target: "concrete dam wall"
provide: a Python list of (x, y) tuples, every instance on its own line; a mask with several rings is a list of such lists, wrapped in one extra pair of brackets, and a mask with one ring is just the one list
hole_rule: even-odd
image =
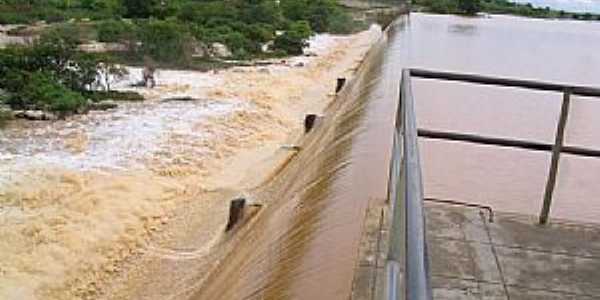
[(398, 20), (387, 28), (381, 38), (368, 53), (354, 76), (339, 93), (315, 128), (302, 139), (299, 152), (289, 160), (270, 181), (253, 192), (251, 197), (265, 203), (258, 213), (245, 225), (235, 233), (238, 240), (234, 250), (224, 259), (191, 299), (349, 299), (351, 295), (360, 241), (367, 208), (373, 202), (383, 203), (387, 200), (389, 168), (393, 140), (392, 136), (398, 103), (401, 69), (395, 53), (396, 29), (404, 20)]

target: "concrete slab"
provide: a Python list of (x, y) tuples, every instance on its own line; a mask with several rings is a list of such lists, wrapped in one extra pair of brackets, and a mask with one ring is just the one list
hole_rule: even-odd
[(441, 277), (433, 276), (432, 279), (432, 286), (434, 295), (434, 299), (439, 300), (509, 300), (502, 285), (486, 283)]
[(430, 271), (432, 276), (440, 276), (450, 278), (456, 278), (466, 280), (472, 280), (498, 283), (502, 282), (490, 245), (476, 242), (466, 242), (446, 239), (432, 238), (428, 238), (428, 242), (430, 262)]
[(535, 290), (526, 289), (514, 287), (508, 287), (509, 292), (510, 296), (510, 300), (589, 300), (598, 299), (598, 297), (591, 297), (564, 293)]
[(462, 207), (457, 207), (449, 205), (439, 204), (429, 202), (426, 206), (426, 217), (427, 233), (428, 237), (443, 238), (466, 241), (471, 241), (488, 242), (488, 237), (479, 210), (473, 209), (466, 210)]
[(494, 242), (499, 245), (520, 248), (524, 248), (546, 252), (567, 254), (588, 257), (593, 257), (600, 258), (600, 225), (596, 224), (580, 224), (557, 220), (551, 220), (551, 224), (544, 226), (537, 225), (537, 218), (531, 216), (508, 214), (503, 214), (495, 223), (489, 224), (490, 231)]
[[(535, 224), (536, 218), (532, 216), (495, 212), (495, 223), (489, 223), (487, 212), (476, 209), (442, 204), (426, 203), (426, 221), (431, 280), (435, 299), (450, 300), (517, 300), (600, 299), (600, 226), (589, 224), (580, 224), (554, 221), (551, 225), (543, 227)], [(370, 207), (366, 218), (363, 238), (355, 277), (353, 299), (382, 299), (385, 279), (385, 263), (389, 237), (388, 210), (384, 207)]]
[(497, 254), (503, 270), (507, 285), (512, 286), (517, 286), (530, 289), (562, 292), (574, 294), (583, 296), (588, 295), (600, 295), (600, 259), (592, 259), (569, 255), (551, 254), (536, 251), (497, 247)]
[(600, 299), (600, 226), (585, 224), (555, 222), (547, 227), (535, 225), (536, 218), (532, 216), (496, 213), (495, 222), (491, 223), (476, 209), (434, 204), (426, 204), (428, 244), (430, 251), (431, 273), (435, 279), (437, 299), (478, 299), (487, 290), (480, 288), (491, 286), (487, 297), (497, 297), (509, 299)]

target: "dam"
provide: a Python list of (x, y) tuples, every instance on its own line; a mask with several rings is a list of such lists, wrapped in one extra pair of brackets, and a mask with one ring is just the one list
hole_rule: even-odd
[[(574, 23), (560, 24), (556, 21), (531, 21), (499, 16), (490, 20), (414, 14), (401, 17), (386, 29), (382, 37), (367, 54), (353, 78), (348, 81), (312, 129), (296, 146), (297, 151), (269, 181), (252, 192), (252, 199), (271, 199), (245, 224), (234, 230), (236, 249), (223, 258), (204, 283), (190, 295), (191, 299), (596, 299), (600, 292), (600, 226), (594, 223), (598, 216), (595, 184), (583, 184), (596, 175), (598, 163), (591, 125), (575, 131), (567, 122), (565, 106), (573, 98), (571, 121), (586, 117), (576, 105), (594, 107), (589, 97), (597, 95), (597, 57), (578, 47), (536, 55), (535, 50), (550, 43), (548, 26), (558, 30), (562, 38), (573, 40), (590, 38), (569, 31), (598, 24)], [(520, 36), (511, 31), (520, 25), (525, 33)], [(585, 179), (567, 179), (577, 173)], [(571, 60), (561, 56), (571, 50)], [(502, 126), (489, 125), (502, 120)], [(573, 171), (586, 166), (588, 171)], [(532, 46), (522, 42), (533, 39)], [(489, 43), (501, 36), (500, 42)]]

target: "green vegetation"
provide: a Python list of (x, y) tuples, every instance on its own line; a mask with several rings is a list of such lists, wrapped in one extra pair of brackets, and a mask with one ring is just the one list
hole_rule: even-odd
[[(6, 92), (1, 101), (9, 105), (12, 109), (49, 111), (64, 115), (79, 111), (84, 111), (88, 103), (86, 99), (99, 100), (103, 99), (103, 94), (89, 91), (88, 87), (95, 82), (98, 73), (102, 65), (111, 74), (117, 73), (119, 69), (114, 67), (110, 64), (100, 62), (95, 56), (77, 51), (78, 44), (76, 27), (68, 26), (59, 26), (45, 33), (30, 46), (14, 45), (0, 51), (0, 89)], [(135, 97), (128, 94), (118, 97), (113, 92), (109, 96), (128, 99)]]
[(24, 75), (26, 82), (21, 90), (16, 92), (8, 101), (9, 105), (21, 108), (32, 108), (63, 113), (76, 110), (84, 106), (86, 102), (82, 95), (69, 89), (49, 72), (34, 72)]
[(290, 24), (289, 29), (284, 33), (276, 37), (274, 44), (274, 49), (281, 50), (291, 54), (301, 54), (304, 47), (307, 46), (306, 40), (311, 34), (310, 26), (308, 22), (304, 21), (297, 21)]
[(600, 20), (600, 15), (588, 13), (573, 13), (562, 11), (554, 10), (548, 7), (541, 8), (535, 7), (529, 3), (525, 4), (512, 2), (508, 0), (412, 0), (415, 7), (424, 9), (425, 11), (444, 14), (457, 14), (474, 15), (479, 12), (484, 12), (494, 14), (507, 14), (527, 17), (540, 18), (553, 18), (568, 19), (591, 20)]
[(97, 36), (98, 41), (103, 42), (124, 42), (128, 41), (133, 40), (135, 33), (135, 29), (134, 25), (128, 22), (121, 20), (113, 20), (111, 19), (102, 21), (96, 24)]
[[(138, 96), (108, 92), (102, 93), (89, 91), (98, 74), (120, 76), (123, 71), (115, 67), (119, 63), (131, 65), (201, 69), (228, 66), (222, 58), (242, 60), (250, 58), (301, 54), (310, 36), (315, 32), (349, 33), (357, 29), (360, 23), (355, 22), (346, 9), (338, 5), (336, 0), (93, 0), (0, 0), (0, 24), (34, 24), (40, 21), (48, 22), (41, 35), (31, 46), (13, 46), (0, 50), (0, 88), (9, 94), (1, 101), (15, 109), (43, 110), (61, 113), (68, 113), (85, 110), (88, 98), (94, 101), (110, 98), (138, 100)], [(106, 53), (83, 53), (79, 46), (90, 41), (95, 41), (118, 44)], [(265, 44), (271, 44), (271, 51), (264, 51)]]
[(126, 101), (144, 101), (143, 96), (138, 93), (134, 92), (108, 91), (97, 91), (92, 93), (90, 92), (84, 92), (83, 95), (87, 98), (95, 102), (98, 102), (103, 100)]
[(77, 45), (76, 34), (71, 27), (61, 27), (48, 32), (38, 39), (32, 47), (22, 46), (12, 46), (0, 52), (0, 87), (10, 94), (5, 101), (12, 107), (22, 109), (38, 109), (63, 112), (75, 110), (85, 103), (83, 97), (74, 91), (81, 91), (95, 79), (95, 61), (88, 55), (76, 51)]
[[(275, 40), (275, 32), (286, 31), (299, 22), (308, 22), (311, 32), (349, 33), (361, 28), (361, 22), (356, 22), (345, 9), (338, 5), (337, 0), (146, 0), (0, 0), (0, 23), (34, 23), (41, 20), (50, 23), (68, 21), (81, 27), (85, 24), (93, 26), (80, 36), (82, 42), (88, 40), (125, 44), (129, 50), (126, 56), (121, 53), (115, 56), (139, 63), (148, 57), (161, 66), (189, 67), (199, 63), (194, 49), (207, 48), (214, 43), (225, 44), (231, 51), (234, 59), (245, 59), (265, 56), (262, 50), (264, 44)], [(290, 38), (299, 37), (305, 40), (308, 36), (291, 33), (280, 39), (277, 55), (298, 53), (297, 47), (290, 47)], [(305, 41), (297, 40), (295, 44), (304, 44)]]

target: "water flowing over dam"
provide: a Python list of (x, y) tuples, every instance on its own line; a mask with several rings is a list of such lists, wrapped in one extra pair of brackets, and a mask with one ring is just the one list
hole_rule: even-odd
[[(256, 216), (232, 234), (239, 238), (234, 250), (225, 258), (190, 299), (382, 299), (384, 288), (388, 299), (432, 299), (410, 296), (396, 298), (388, 292), (390, 281), (406, 279), (389, 277), (387, 243), (394, 243), (393, 228), (396, 217), (389, 209), (395, 178), (390, 170), (397, 149), (406, 150), (406, 126), (400, 143), (395, 126), (407, 116), (397, 117), (403, 68), (420, 67), (563, 82), (594, 85), (594, 79), (584, 75), (597, 60), (593, 59), (578, 68), (568, 68), (569, 61), (554, 62), (551, 66), (541, 64), (555, 52), (536, 57), (525, 45), (510, 45), (518, 59), (511, 64), (502, 64), (491, 59), (485, 50), (495, 45), (489, 38), (513, 36), (501, 28), (515, 29), (512, 21), (533, 22), (516, 39), (529, 39), (533, 31), (544, 42), (551, 43), (545, 25), (558, 26), (554, 21), (544, 24), (508, 17), (491, 20), (415, 14), (401, 17), (386, 29), (383, 36), (368, 53), (353, 79), (343, 88), (317, 125), (298, 145), (298, 150), (268, 183), (254, 190), (250, 198), (264, 204)], [(569, 204), (563, 198), (573, 198), (573, 190), (561, 189), (561, 178), (566, 178), (569, 169), (559, 177), (557, 200), (558, 214), (552, 216), (572, 218), (573, 223), (557, 220), (545, 227), (534, 226), (531, 217), (539, 212), (542, 196), (530, 189), (543, 189), (550, 155), (513, 149), (502, 161), (503, 150), (493, 150), (466, 144), (419, 140), (424, 151), (424, 195), (458, 195), (459, 199), (484, 205), (459, 208), (442, 205), (424, 205), (427, 237), (421, 240), (426, 246), (420, 249), (426, 260), (423, 291), (433, 287), (434, 299), (562, 299), (570, 297), (590, 299), (599, 292), (594, 267), (599, 265), (595, 254), (600, 244), (594, 233), (600, 232), (598, 226), (578, 223), (597, 216), (596, 211), (560, 210)], [(416, 115), (425, 117), (417, 124), (434, 127), (475, 125), (474, 129), (497, 133), (502, 127), (479, 122), (496, 109), (509, 111), (508, 105), (523, 105), (524, 110), (541, 120), (556, 121), (560, 105), (545, 104), (543, 111), (533, 108), (547, 93), (505, 88), (474, 87), (467, 84), (414, 78)], [(534, 124), (529, 131), (519, 126), (523, 116), (508, 113), (507, 120), (518, 122), (507, 130), (509, 137), (532, 137), (536, 141), (548, 139), (554, 128)], [(592, 25), (569, 23), (569, 28), (560, 32), (572, 39), (580, 39), (574, 29)], [(490, 174), (472, 179), (470, 177), (481, 161), (485, 161)], [(482, 95), (499, 103), (490, 106), (489, 111), (474, 104)], [(445, 95), (461, 98), (472, 105), (443, 103)], [(524, 170), (513, 178), (504, 169), (518, 164)], [(572, 50), (575, 62), (590, 54), (584, 49)], [(549, 72), (553, 68), (564, 68), (570, 76)], [(511, 184), (499, 184), (493, 180), (501, 177)], [(366, 235), (372, 235), (374, 241), (364, 243)], [(407, 168), (404, 156), (401, 168)], [(401, 272), (411, 273), (401, 265)], [(487, 204), (499, 209), (496, 213)]]
[(395, 117), (399, 88), (400, 71), (398, 57), (395, 52), (396, 25), (392, 25), (366, 56), (355, 77), (346, 86), (328, 108), (322, 120), (300, 145), (301, 149), (276, 176), (274, 180), (251, 195), (258, 200), (268, 198), (267, 204), (249, 225), (248, 229), (237, 232), (243, 236), (233, 252), (222, 263), (192, 299), (346, 299), (350, 296), (363, 224), (369, 202), (385, 203), (387, 196), (387, 187)]

